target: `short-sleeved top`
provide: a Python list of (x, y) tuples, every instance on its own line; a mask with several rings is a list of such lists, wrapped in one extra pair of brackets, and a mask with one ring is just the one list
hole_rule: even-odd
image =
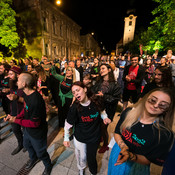
[(33, 137), (38, 139), (46, 136), (47, 134), (48, 126), (47, 128), (46, 116), (46, 112), (45, 103), (42, 97), (39, 93), (39, 92), (36, 91), (31, 94), (32, 95), (26, 95), (24, 92), (24, 119), (26, 120), (30, 120), (34, 123), (40, 122), (40, 123), (39, 127), (27, 127), (25, 128), (29, 134)]
[(63, 94), (67, 94), (70, 90), (71, 92), (71, 88), (73, 83), (72, 79), (65, 78), (67, 79), (65, 80), (63, 80), (60, 85), (60, 88)]
[[(131, 79), (134, 80), (136, 79), (138, 72), (139, 66), (138, 65), (135, 67), (134, 67), (131, 65), (129, 69), (129, 70), (128, 74)], [(136, 90), (136, 86), (135, 83), (131, 82), (128, 82), (127, 87), (128, 90)]]
[(119, 60), (119, 70), (124, 70), (124, 68), (120, 68), (120, 66), (125, 66), (126, 65), (126, 61), (124, 60)]
[(171, 148), (173, 142), (174, 136), (172, 132), (162, 127), (160, 131), (152, 124), (143, 124), (139, 121), (129, 129), (124, 129), (121, 134), (120, 129), (120, 127), (125, 118), (127, 114), (127, 112), (131, 110), (131, 108), (127, 108), (122, 114), (120, 119), (115, 129), (115, 133), (120, 134), (122, 138), (125, 143), (129, 148), (130, 151), (137, 154), (145, 156), (149, 161), (158, 165), (163, 165), (164, 162)]
[(75, 138), (79, 141), (83, 143), (94, 143), (100, 140), (101, 133), (100, 130), (100, 122), (101, 120), (100, 113), (95, 104), (96, 103), (91, 102), (88, 106), (82, 106), (80, 103), (79, 106), (74, 102), (72, 106), (70, 107), (67, 118), (67, 122), (72, 125), (74, 125), (75, 130), (74, 133)]

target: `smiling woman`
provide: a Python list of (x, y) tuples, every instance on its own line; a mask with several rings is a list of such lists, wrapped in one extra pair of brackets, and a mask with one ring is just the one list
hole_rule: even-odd
[[(118, 101), (119, 99), (120, 101), (121, 89), (121, 88), (117, 82), (115, 81), (113, 72), (111, 67), (107, 64), (102, 64), (100, 67), (100, 72), (99, 81), (93, 86), (92, 91), (97, 96), (99, 96), (103, 98), (105, 106), (106, 112), (108, 116), (112, 121), (117, 107)], [(103, 145), (99, 151), (99, 153), (103, 153), (109, 149), (107, 145), (108, 145), (108, 139), (107, 126), (109, 125), (103, 125), (105, 124), (101, 123), (101, 127), (102, 137), (104, 142)]]
[(174, 135), (170, 128), (172, 128), (173, 118), (174, 120), (175, 103), (172, 89), (160, 88), (153, 90), (146, 95), (138, 102), (131, 107), (126, 109), (121, 115), (121, 117), (116, 127), (114, 136), (116, 143), (113, 148), (111, 152), (108, 168), (108, 175), (113, 175), (117, 172), (121, 175), (127, 175), (128, 173), (131, 175), (141, 175), (139, 174), (150, 175), (150, 169), (149, 165), (152, 163), (162, 166), (172, 146), (174, 139)]

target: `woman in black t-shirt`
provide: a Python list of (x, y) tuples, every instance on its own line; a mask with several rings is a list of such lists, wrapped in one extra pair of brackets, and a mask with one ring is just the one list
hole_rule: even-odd
[(108, 166), (108, 175), (113, 175), (117, 173), (121, 175), (141, 175), (139, 174), (150, 175), (150, 168), (149, 166), (151, 162), (161, 166), (164, 162), (168, 153), (171, 149), (174, 138), (173, 132), (168, 128), (172, 128), (172, 125), (174, 117), (175, 104), (173, 95), (172, 90), (164, 88), (158, 88), (160, 89), (155, 89), (143, 97), (140, 101), (133, 105), (133, 108), (127, 108), (121, 115), (121, 117), (116, 127), (114, 137), (116, 142), (111, 152), (110, 158)]
[(70, 146), (69, 135), (69, 129), (74, 126), (74, 138), (75, 152), (77, 160), (77, 165), (79, 170), (79, 174), (82, 175), (86, 166), (86, 158), (89, 168), (89, 169), (92, 174), (96, 174), (97, 172), (97, 166), (96, 155), (100, 140), (100, 121), (102, 117), (104, 123), (107, 124), (111, 122), (103, 108), (98, 99), (97, 101), (97, 97), (93, 96), (90, 99), (87, 95), (87, 89), (82, 82), (75, 82), (72, 86), (72, 92), (76, 100), (70, 108), (69, 112), (68, 113), (67, 120), (65, 121), (64, 134), (64, 144), (67, 148), (68, 147)]

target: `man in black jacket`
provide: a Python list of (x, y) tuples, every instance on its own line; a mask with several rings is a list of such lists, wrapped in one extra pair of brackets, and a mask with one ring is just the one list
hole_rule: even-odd
[(131, 60), (131, 65), (126, 66), (124, 70), (123, 77), (124, 84), (123, 97), (123, 110), (125, 110), (128, 104), (129, 98), (132, 97), (132, 102), (135, 103), (138, 101), (141, 91), (141, 84), (143, 80), (145, 72), (144, 68), (140, 65), (137, 63), (139, 63), (138, 56), (136, 55), (134, 55)]

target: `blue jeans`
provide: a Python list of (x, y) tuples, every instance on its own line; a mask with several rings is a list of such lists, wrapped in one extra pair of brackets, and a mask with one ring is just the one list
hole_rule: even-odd
[(26, 128), (24, 129), (24, 133), (23, 144), (24, 146), (27, 150), (29, 154), (30, 159), (32, 160), (36, 160), (37, 158), (41, 160), (43, 163), (45, 167), (45, 168), (49, 168), (51, 165), (51, 160), (47, 151), (47, 134), (45, 137), (37, 139), (32, 137), (26, 130)]

